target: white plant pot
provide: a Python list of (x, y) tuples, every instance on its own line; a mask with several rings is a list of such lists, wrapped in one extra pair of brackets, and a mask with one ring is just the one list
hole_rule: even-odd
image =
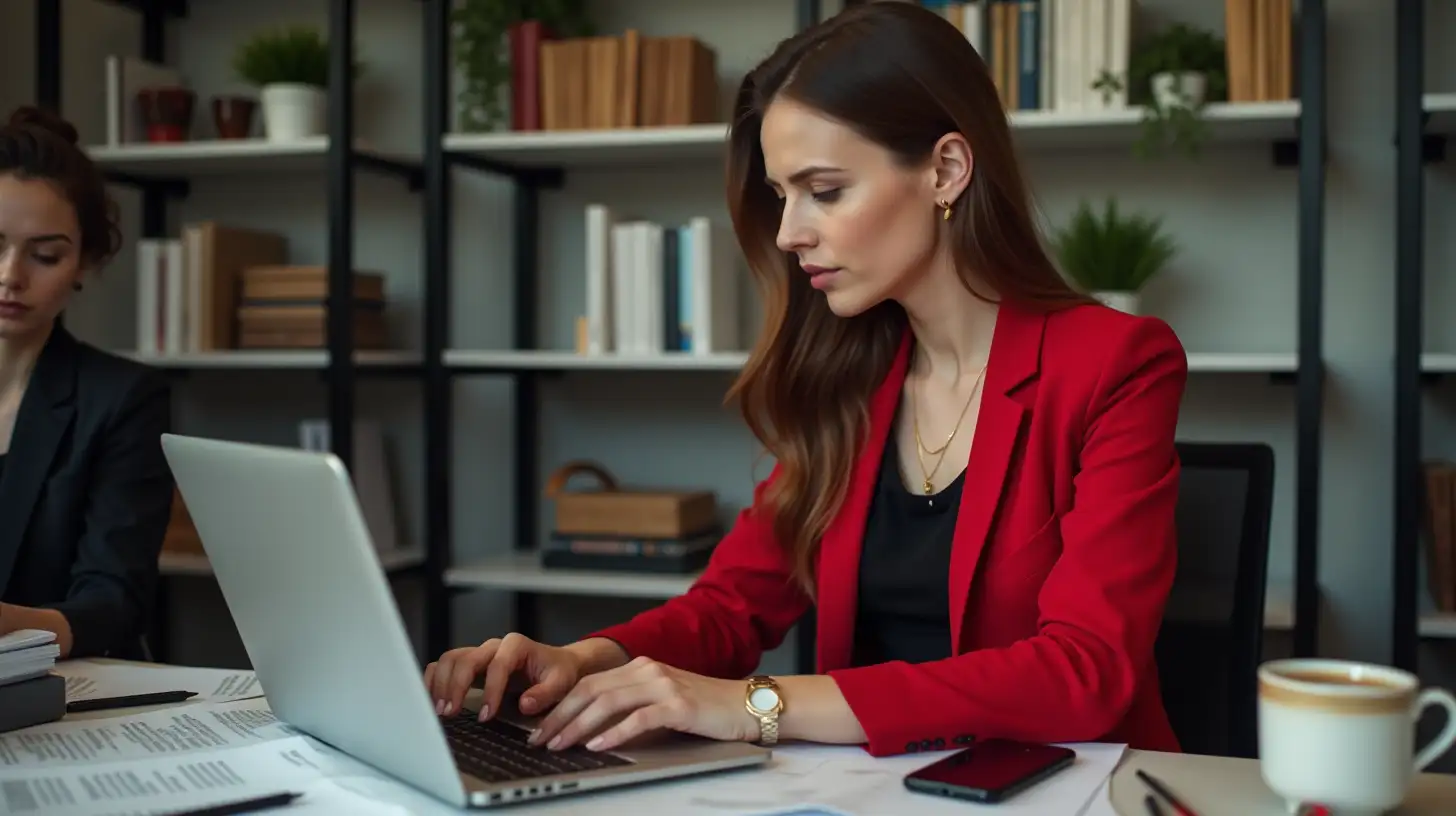
[(1107, 307), (1132, 315), (1139, 315), (1140, 298), (1138, 292), (1112, 291), (1100, 291), (1092, 293), (1093, 297)]
[(319, 136), (326, 132), (326, 94), (324, 89), (315, 86), (293, 83), (278, 83), (264, 86), (260, 92), (265, 135), (269, 142), (287, 142)]
[(1200, 72), (1162, 72), (1151, 76), (1151, 91), (1156, 102), (1160, 108), (1165, 109), (1178, 107), (1197, 108), (1203, 104), (1207, 89), (1207, 76)]

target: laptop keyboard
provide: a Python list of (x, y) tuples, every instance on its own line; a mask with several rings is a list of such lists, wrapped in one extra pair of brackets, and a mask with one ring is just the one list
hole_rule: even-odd
[(632, 764), (630, 760), (607, 752), (593, 752), (577, 746), (558, 751), (530, 745), (526, 741), (529, 732), (521, 727), (494, 719), (481, 723), (474, 716), (467, 714), (442, 720), (447, 741), (461, 771), (488, 782), (504, 782), (592, 770)]

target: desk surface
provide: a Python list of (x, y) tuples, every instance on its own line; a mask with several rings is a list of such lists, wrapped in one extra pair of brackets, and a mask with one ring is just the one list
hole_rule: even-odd
[[(1287, 811), (1280, 800), (1262, 782), (1257, 761), (1209, 756), (1142, 751), (1129, 749), (1111, 780), (1112, 811), (1119, 816), (1145, 816), (1144, 798), (1149, 791), (1134, 774), (1135, 769), (1143, 768), (1169, 786), (1200, 816), (1287, 816)], [(1418, 775), (1407, 803), (1387, 816), (1448, 816), (1456, 811), (1456, 775), (1426, 773)], [(174, 706), (153, 707), (71, 714), (66, 720), (100, 719), (135, 714)], [(907, 793), (906, 812), (912, 812), (919, 795)], [(1093, 806), (1084, 812), (1085, 816), (1099, 816), (1110, 811)], [(531, 807), (513, 808), (503, 812), (516, 812), (528, 816)]]

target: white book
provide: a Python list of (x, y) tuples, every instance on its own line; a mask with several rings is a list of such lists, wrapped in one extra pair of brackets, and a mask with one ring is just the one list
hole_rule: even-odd
[(610, 280), (612, 291), (613, 333), (613, 347), (617, 352), (634, 353), (640, 344), (637, 334), (639, 330), (634, 307), (635, 306), (633, 272), (636, 254), (632, 223), (617, 223), (612, 226), (612, 262)]
[(586, 293), (587, 344), (586, 353), (590, 355), (601, 355), (613, 350), (612, 317), (613, 313), (611, 272), (613, 248), (612, 241), (613, 214), (611, 208), (602, 204), (589, 204), (586, 209), (585, 287)]
[(164, 281), (164, 290), (166, 294), (164, 330), (165, 345), (163, 352), (170, 355), (182, 354), (188, 350), (187, 339), (189, 334), (188, 319), (189, 296), (182, 244), (179, 239), (165, 239), (160, 242), (162, 266), (161, 275)]
[(634, 234), (636, 244), (635, 273), (638, 284), (637, 294), (638, 304), (635, 308), (639, 316), (641, 346), (639, 354), (660, 354), (665, 348), (665, 325), (663, 229), (660, 224), (644, 221), (636, 224)]
[(136, 245), (137, 256), (136, 269), (136, 350), (142, 354), (155, 355), (162, 353), (163, 343), (162, 339), (161, 302), (163, 280), (160, 275), (160, 247), (157, 239), (140, 239)]
[(703, 355), (739, 350), (740, 336), (738, 325), (739, 298), (738, 293), (739, 276), (737, 247), (731, 236), (707, 217), (699, 216), (689, 220), (691, 263), (694, 330), (692, 346), (694, 353)]

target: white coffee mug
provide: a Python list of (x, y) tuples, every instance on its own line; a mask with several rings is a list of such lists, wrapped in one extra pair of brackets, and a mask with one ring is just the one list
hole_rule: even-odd
[[(1415, 675), (1388, 666), (1330, 659), (1293, 659), (1266, 662), (1258, 672), (1258, 727), (1260, 772), (1267, 786), (1287, 802), (1291, 814), (1304, 805), (1321, 804), (1331, 808), (1337, 816), (1371, 816), (1393, 810), (1405, 800), (1414, 775), (1447, 751), (1456, 739), (1456, 698), (1442, 688), (1421, 688)], [(1441, 732), (1413, 756), (1415, 724), (1423, 710), (1433, 704), (1444, 708), (1447, 716)]]

